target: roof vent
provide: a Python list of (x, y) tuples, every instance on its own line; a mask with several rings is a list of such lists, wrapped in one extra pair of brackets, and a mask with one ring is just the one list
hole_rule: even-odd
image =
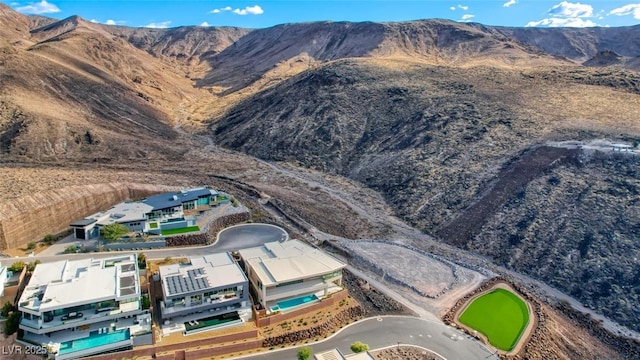
[(177, 195), (173, 195), (172, 199), (174, 200), (174, 201), (178, 199)]

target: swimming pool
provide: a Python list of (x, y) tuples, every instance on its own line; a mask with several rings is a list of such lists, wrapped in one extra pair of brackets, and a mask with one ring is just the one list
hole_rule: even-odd
[(125, 330), (121, 330), (105, 334), (98, 334), (98, 331), (91, 332), (89, 337), (79, 339), (65, 342), (61, 342), (59, 352), (60, 355), (79, 351), (101, 346), (130, 339), (130, 329)]
[(311, 294), (313, 295), (309, 295), (301, 297), (290, 299), (284, 301), (278, 302), (276, 306), (271, 307), (271, 311), (276, 311), (280, 310), (284, 311), (295, 307), (315, 301), (319, 299), (315, 294)]

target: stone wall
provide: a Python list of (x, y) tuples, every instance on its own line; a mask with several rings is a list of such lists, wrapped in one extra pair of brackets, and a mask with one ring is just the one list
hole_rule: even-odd
[(105, 210), (118, 203), (131, 199), (136, 199), (163, 192), (179, 190), (175, 187), (132, 183), (111, 183), (67, 187), (47, 192), (36, 193), (5, 203), (0, 204), (0, 250), (22, 247), (32, 241), (38, 241), (48, 234), (56, 234), (67, 230), (70, 223), (97, 212)]
[(219, 231), (227, 227), (240, 223), (245, 222), (251, 219), (251, 213), (248, 211), (226, 215), (217, 218), (206, 224), (200, 232), (192, 234), (187, 234), (172, 236), (166, 238), (166, 247), (205, 245), (211, 243)]
[(345, 309), (335, 315), (325, 323), (306, 329), (294, 331), (281, 335), (265, 338), (262, 344), (263, 347), (273, 348), (274, 347), (297, 342), (327, 337), (338, 329), (346, 325), (363, 317), (364, 311), (360, 306)]
[[(202, 339), (190, 340), (185, 336), (185, 341), (173, 344), (162, 345), (162, 342), (155, 343), (153, 347), (136, 348), (132, 350), (108, 354), (92, 356), (83, 358), (93, 360), (107, 360), (148, 356), (155, 356), (156, 359), (174, 359), (177, 353), (184, 353), (187, 359), (192, 359), (203, 358), (202, 354), (222, 354), (259, 348), (263, 341), (258, 339), (258, 330), (254, 329), (237, 333), (220, 335)], [(230, 343), (232, 344), (218, 345), (222, 343)]]

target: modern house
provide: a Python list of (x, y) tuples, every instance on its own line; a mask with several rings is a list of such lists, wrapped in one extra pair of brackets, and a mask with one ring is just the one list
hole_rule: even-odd
[(272, 311), (283, 311), (309, 303), (314, 302), (323, 297), (328, 295), (331, 289), (341, 285), (342, 277), (342, 269), (347, 265), (324, 252), (298, 240), (289, 240), (291, 241), (265, 243), (263, 246), (239, 250), (239, 254), (251, 285), (251, 289), (256, 301), (265, 309)]
[(247, 278), (239, 266), (228, 253), (219, 253), (197, 257), (192, 257), (188, 263), (182, 263), (160, 266), (159, 271), (163, 295), (160, 307), (162, 320), (166, 322), (174, 321), (179, 326), (184, 325), (187, 333), (191, 330), (202, 330), (208, 327), (235, 321), (240, 322), (240, 311), (250, 312), (251, 306), (248, 294), (249, 289)]
[(120, 203), (108, 210), (94, 214), (70, 224), (74, 231), (75, 238), (85, 240), (99, 237), (101, 226), (117, 223), (124, 225), (132, 232), (159, 234), (164, 230), (195, 226), (195, 219), (193, 215), (206, 210), (217, 204), (220, 197), (218, 191), (205, 188), (197, 188), (174, 192), (170, 192), (148, 197), (140, 201)]
[[(67, 260), (38, 264), (20, 298), (17, 308), (22, 316), (18, 327), (24, 331), (24, 340), (50, 348), (53, 357), (58, 360), (75, 358), (133, 346), (132, 335), (141, 331), (140, 323), (145, 316), (141, 308), (141, 293), (136, 254), (124, 254), (109, 258), (95, 259)], [(147, 323), (149, 331), (151, 323)]]

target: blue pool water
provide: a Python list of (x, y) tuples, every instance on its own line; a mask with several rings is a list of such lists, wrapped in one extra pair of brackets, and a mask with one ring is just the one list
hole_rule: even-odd
[(313, 295), (303, 296), (304, 297), (295, 298), (283, 301), (277, 303), (277, 307), (281, 310), (285, 310), (304, 304), (318, 300), (318, 298), (314, 293)]
[(126, 340), (130, 338), (130, 333), (129, 329), (103, 334), (98, 334), (98, 331), (91, 332), (89, 337), (61, 343), (59, 351), (60, 355), (79, 351), (101, 346)]

